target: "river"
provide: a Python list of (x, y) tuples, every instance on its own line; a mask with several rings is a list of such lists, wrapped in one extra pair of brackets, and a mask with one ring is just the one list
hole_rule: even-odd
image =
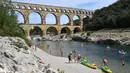
[[(126, 46), (116, 45), (100, 44), (87, 43), (83, 42), (67, 41), (59, 41), (61, 42), (55, 41), (45, 41), (40, 44), (40, 48), (42, 48), (45, 52), (50, 53), (51, 50), (51, 54), (55, 56), (61, 56), (61, 53), (60, 48), (62, 49), (64, 57), (68, 57), (67, 56), (69, 53), (70, 52), (75, 49), (77, 51), (75, 52), (81, 53), (82, 57), (86, 57), (89, 62), (92, 63), (94, 62), (94, 64), (95, 62), (100, 69), (103, 64), (102, 59), (105, 58), (106, 58), (108, 62), (108, 66), (113, 72), (114, 73), (130, 73), (130, 47)], [(123, 49), (125, 51), (126, 51), (128, 52), (124, 55), (119, 54), (118, 51)], [(123, 59), (125, 63), (125, 66), (122, 66), (121, 63), (121, 59)], [(110, 48), (109, 50), (107, 47), (108, 45)], [(47, 46), (47, 44), (50, 44), (50, 46)]]

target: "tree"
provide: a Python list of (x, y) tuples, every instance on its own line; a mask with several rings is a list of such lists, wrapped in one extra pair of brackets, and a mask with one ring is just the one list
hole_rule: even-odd
[(73, 21), (73, 25), (80, 25), (80, 21), (81, 20), (77, 19)]
[(11, 5), (11, 1), (9, 0), (0, 0), (0, 35), (3, 36), (7, 36), (18, 37), (25, 38), (25, 32), (23, 31), (21, 25), (20, 27), (20, 23), (19, 25), (17, 21), (17, 16), (14, 11)]
[(118, 0), (117, 2), (113, 3), (114, 4), (107, 6), (109, 7), (104, 7), (95, 11), (95, 12), (92, 19), (91, 20), (87, 20), (83, 21), (88, 25), (85, 25), (86, 29), (95, 29), (99, 30), (97, 29), (112, 28), (126, 28), (130, 27), (129, 23), (130, 25), (130, 0)]

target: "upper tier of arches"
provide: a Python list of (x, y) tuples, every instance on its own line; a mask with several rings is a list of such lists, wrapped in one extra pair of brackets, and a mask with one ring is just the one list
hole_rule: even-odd
[(35, 4), (27, 3), (13, 2), (11, 6), (12, 7), (18, 9), (24, 9), (33, 10), (44, 11), (55, 12), (68, 13), (80, 14), (84, 14), (93, 15), (94, 11), (82, 9), (75, 8), (61, 7), (55, 6), (43, 5)]

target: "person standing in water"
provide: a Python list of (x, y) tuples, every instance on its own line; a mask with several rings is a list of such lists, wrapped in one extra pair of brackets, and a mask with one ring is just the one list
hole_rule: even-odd
[(51, 47), (50, 46), (50, 44), (47, 44), (47, 48)]
[(61, 48), (60, 47), (61, 57), (63, 57), (63, 52)]
[(103, 59), (104, 66), (107, 66), (107, 60), (105, 59)]
[(122, 62), (122, 66), (126, 65), (125, 64), (123, 59), (120, 61)]
[(51, 56), (51, 50), (49, 50), (50, 54)]

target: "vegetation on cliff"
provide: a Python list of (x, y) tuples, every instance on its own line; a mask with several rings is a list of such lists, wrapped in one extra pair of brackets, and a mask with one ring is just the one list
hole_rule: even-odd
[(91, 30), (95, 30), (107, 28), (123, 28), (130, 27), (129, 23), (130, 25), (130, 0), (118, 0), (118, 1), (107, 7), (104, 7), (95, 11), (95, 12), (92, 19), (84, 19), (84, 24), (86, 27), (84, 28)]
[(9, 0), (0, 0), (0, 36), (7, 36), (16, 37), (20, 37), (26, 40), (27, 43), (29, 44), (28, 40), (26, 38), (25, 33), (20, 25), (17, 20), (17, 15), (16, 15), (14, 10), (13, 9), (11, 5), (11, 1)]

